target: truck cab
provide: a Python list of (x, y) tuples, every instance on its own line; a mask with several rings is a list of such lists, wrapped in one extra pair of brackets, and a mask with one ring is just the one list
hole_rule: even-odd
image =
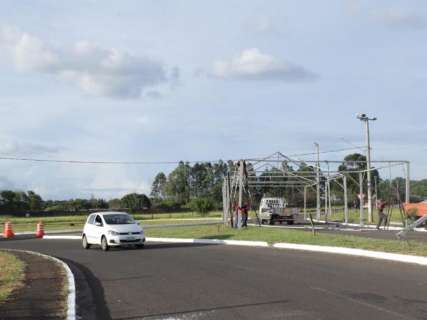
[(287, 224), (293, 224), (295, 219), (294, 214), (292, 210), (286, 210), (287, 204), (285, 198), (275, 197), (263, 197), (261, 200), (259, 210), (259, 218), (262, 224), (268, 223), (272, 225), (278, 222), (280, 223), (287, 222)]

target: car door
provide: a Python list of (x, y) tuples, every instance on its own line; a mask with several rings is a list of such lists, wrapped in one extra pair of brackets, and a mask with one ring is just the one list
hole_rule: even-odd
[(103, 234), (104, 224), (102, 219), (100, 215), (98, 213), (95, 218), (95, 221), (93, 226), (94, 230), (93, 234), (94, 236), (93, 240), (95, 242), (93, 243), (100, 244), (101, 242), (101, 238)]
[(83, 232), (85, 235), (88, 242), (89, 243), (95, 243), (93, 242), (94, 234), (93, 236), (94, 230), (93, 231), (94, 227), (95, 216), (96, 215), (92, 214), (87, 218), (87, 220), (85, 224)]

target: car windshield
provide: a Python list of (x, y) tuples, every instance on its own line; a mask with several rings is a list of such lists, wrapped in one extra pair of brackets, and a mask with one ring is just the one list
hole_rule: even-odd
[(104, 215), (104, 219), (106, 223), (106, 224), (110, 225), (129, 224), (134, 224), (135, 222), (133, 218), (129, 215), (125, 214), (111, 214), (107, 215)]

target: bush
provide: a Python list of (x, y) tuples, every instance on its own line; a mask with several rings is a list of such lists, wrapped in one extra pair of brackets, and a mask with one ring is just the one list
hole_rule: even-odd
[(175, 211), (180, 209), (182, 205), (173, 199), (164, 199), (157, 202), (156, 200), (155, 205), (156, 209), (158, 209), (168, 211)]
[(208, 198), (195, 198), (190, 201), (189, 205), (192, 210), (199, 213), (203, 215), (205, 215), (214, 209), (214, 204), (212, 200)]

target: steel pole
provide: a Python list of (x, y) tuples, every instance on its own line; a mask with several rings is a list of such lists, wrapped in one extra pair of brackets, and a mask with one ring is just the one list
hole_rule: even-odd
[[(328, 181), (330, 180), (326, 180), (325, 185), (325, 220), (327, 224), (328, 222)], [(328, 177), (327, 179), (329, 179)]]
[(228, 215), (228, 202), (227, 195), (228, 191), (227, 188), (227, 184), (226, 177), (224, 177), (223, 182), (222, 191), (223, 209), (223, 224), (226, 225), (227, 225)]
[(367, 119), (366, 121), (365, 119), (366, 127), (367, 151), (367, 188), (368, 208), (368, 223), (372, 223), (373, 219), (372, 210), (372, 194), (371, 173), (371, 157), (370, 134), (369, 123), (369, 119)]
[(237, 219), (237, 228), (240, 229), (242, 224), (241, 208), (243, 203), (243, 185), (244, 165), (244, 161), (242, 160), (238, 163), (240, 163), (239, 168), (239, 193), (238, 200)]
[(320, 147), (318, 143), (315, 143), (315, 145), (317, 152), (317, 160), (316, 179), (316, 184), (317, 182), (316, 189), (316, 219), (319, 220), (320, 220), (320, 210), (321, 206), (320, 191), (320, 151), (319, 147)]
[(304, 186), (304, 221), (306, 221), (307, 217), (307, 186)]
[(343, 180), (344, 198), (344, 215), (345, 223), (348, 223), (348, 202), (347, 185), (347, 177), (345, 176), (343, 176)]
[(360, 202), (359, 200), (360, 214), (360, 227), (363, 227), (364, 223), (363, 218), (364, 212), (363, 205), (364, 207), (363, 190), (363, 176), (361, 172), (359, 172), (359, 192), (360, 198), (359, 196)]
[(410, 162), (408, 161), (405, 166), (406, 167), (405, 174), (405, 202), (408, 203), (410, 202)]

